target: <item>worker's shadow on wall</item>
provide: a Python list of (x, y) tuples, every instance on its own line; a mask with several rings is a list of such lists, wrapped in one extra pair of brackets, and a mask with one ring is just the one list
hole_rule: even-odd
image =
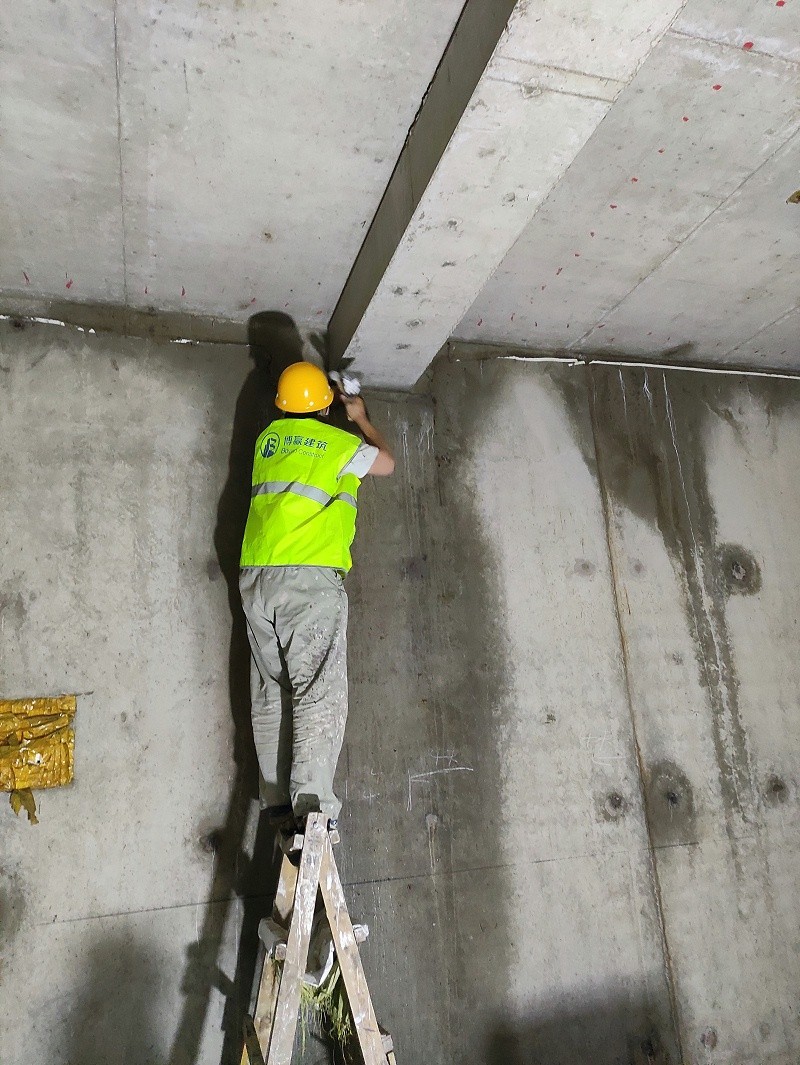
[[(312, 354), (291, 317), (281, 312), (261, 312), (251, 317), (248, 324), (249, 353), (253, 364), (237, 399), (231, 438), (228, 475), (218, 505), (214, 544), (219, 565), (227, 585), (231, 624), (229, 656), (229, 694), (235, 731), (234, 746), (235, 773), (225, 821), (205, 838), (206, 847), (215, 855), (215, 873), (210, 896), (215, 902), (206, 908), (206, 917), (197, 943), (192, 945), (183, 982), (184, 1006), (168, 1065), (192, 1065), (197, 1061), (213, 987), (226, 995), (222, 1065), (239, 1065), (242, 1043), (242, 1019), (249, 1006), (258, 950), (257, 926), (261, 918), (270, 912), (279, 869), (273, 831), (264, 816), (260, 817), (251, 854), (245, 852), (247, 819), (258, 792), (258, 774), (250, 720), (249, 670), (250, 656), (245, 622), (238, 590), (239, 560), (242, 538), (249, 508), (253, 455), (257, 438), (275, 414), (274, 400), (278, 377), (288, 365)], [(242, 901), (242, 917), (236, 971), (232, 981), (220, 971), (219, 960), (227, 927), (231, 924), (230, 902), (235, 896)], [(322, 363), (321, 340), (312, 337), (318, 362)]]

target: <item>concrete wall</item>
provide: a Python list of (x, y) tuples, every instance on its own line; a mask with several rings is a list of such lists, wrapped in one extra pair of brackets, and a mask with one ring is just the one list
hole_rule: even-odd
[[(797, 836), (800, 736), (796, 712), (800, 497), (794, 467), (800, 441), (800, 393), (790, 382), (672, 373), (597, 371), (497, 360), (438, 364), (431, 397), (374, 399), (373, 414), (395, 440), (400, 463), (396, 477), (364, 484), (351, 601), (351, 713), (338, 778), (344, 805), (339, 857), (354, 916), (371, 924), (364, 957), (380, 1018), (394, 1034), (402, 1065), (634, 1063), (790, 1065), (800, 1052), (794, 993), (800, 978)], [(277, 364), (295, 351), (286, 328), (250, 360), (233, 348), (166, 345), (0, 325), (3, 695), (80, 692), (75, 785), (40, 795), (41, 824), (33, 829), (0, 807), (0, 932), (2, 939), (0, 1061), (18, 1065), (34, 1056), (72, 1065), (232, 1062), (258, 918), (267, 909), (274, 869), (268, 833), (256, 825), (254, 768), (247, 719), (246, 652), (231, 583), (246, 505), (249, 456)]]

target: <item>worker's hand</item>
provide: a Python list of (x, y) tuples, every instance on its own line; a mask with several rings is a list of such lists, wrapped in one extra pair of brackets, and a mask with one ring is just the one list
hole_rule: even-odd
[(340, 397), (345, 409), (348, 420), (359, 425), (367, 419), (366, 407), (363, 399), (360, 395), (354, 396), (349, 396), (340, 391)]

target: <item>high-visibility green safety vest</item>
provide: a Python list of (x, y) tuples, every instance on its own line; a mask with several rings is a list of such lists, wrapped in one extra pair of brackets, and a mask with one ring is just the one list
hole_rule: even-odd
[(355, 533), (359, 478), (350, 472), (340, 477), (340, 472), (353, 457), (361, 443), (360, 438), (316, 419), (286, 417), (272, 422), (257, 439), (254, 459), (250, 508), (242, 546), (241, 566), (291, 566), (306, 565), (332, 567), (347, 573), (352, 564), (350, 549)]

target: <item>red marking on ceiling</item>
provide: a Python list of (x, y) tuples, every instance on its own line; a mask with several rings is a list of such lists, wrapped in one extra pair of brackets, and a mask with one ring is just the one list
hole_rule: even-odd
[(781, 7), (785, 6), (785, 0), (776, 0), (776, 6)]
[(689, 120), (688, 116), (683, 116), (683, 122), (688, 122)]
[(563, 269), (563, 267), (559, 267), (556, 272), (556, 276), (560, 275)]
[(477, 322), (477, 327), (480, 327), (482, 324), (483, 319), (481, 317)]
[(664, 154), (665, 150), (663, 147), (658, 150), (658, 154)]
[(743, 45), (743, 50), (751, 50), (754, 46), (754, 42), (752, 41), (746, 41)]
[(719, 91), (722, 87), (722, 85), (720, 84), (716, 84), (711, 87), (716, 91)]
[(23, 269), (22, 273), (25, 280), (26, 284), (30, 284), (30, 279), (26, 272)]
[(181, 293), (181, 297), (185, 297), (186, 293), (185, 287), (182, 286)]
[(66, 289), (70, 289), (72, 287), (73, 283), (73, 279), (69, 278), (68, 278), (65, 285)]
[(619, 206), (615, 203), (612, 203), (609, 205), (611, 209), (615, 209)]
[(639, 181), (638, 177), (634, 177), (636, 176), (630, 178), (631, 182), (635, 183)]

